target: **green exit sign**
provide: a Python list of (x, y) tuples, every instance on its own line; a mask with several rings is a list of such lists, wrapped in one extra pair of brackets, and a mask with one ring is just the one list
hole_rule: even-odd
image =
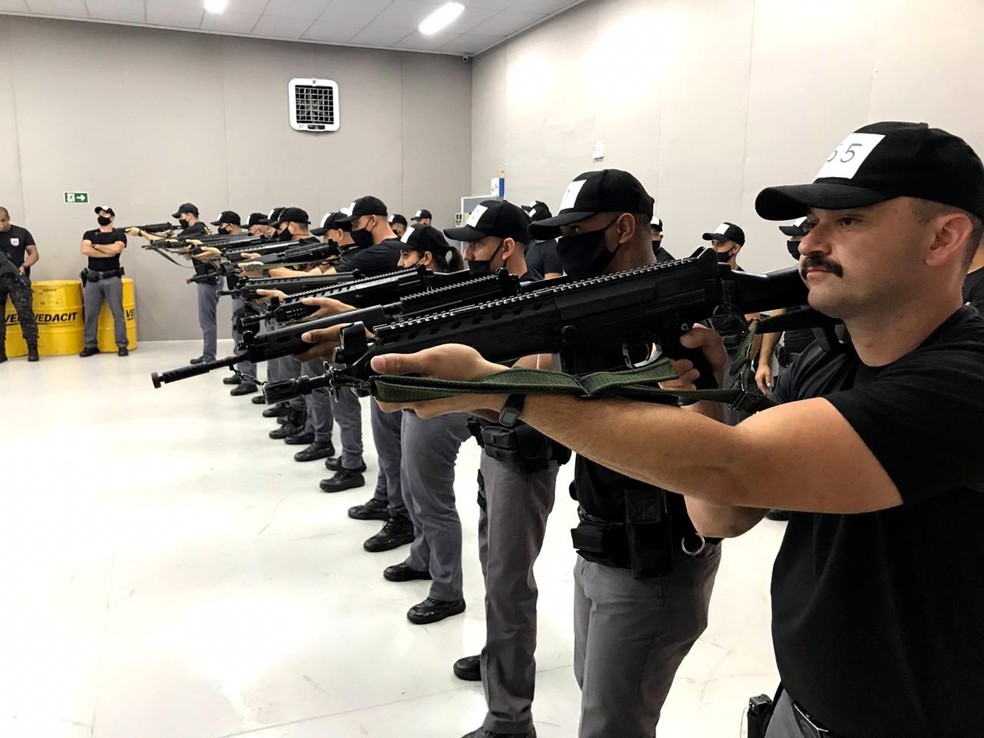
[(88, 193), (82, 192), (64, 192), (64, 202), (70, 204), (89, 204), (89, 198)]

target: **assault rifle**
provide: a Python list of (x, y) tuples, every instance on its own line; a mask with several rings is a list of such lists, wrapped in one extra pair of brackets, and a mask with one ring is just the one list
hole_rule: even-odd
[(308, 317), (316, 312), (318, 308), (298, 302), (305, 297), (323, 297), (335, 299), (357, 308), (361, 308), (391, 303), (427, 290), (458, 284), (473, 279), (467, 271), (443, 274), (431, 272), (421, 265), (362, 279), (330, 288), (316, 288), (292, 294), (283, 306), (275, 307), (263, 315), (243, 316), (236, 327), (241, 334), (258, 333), (263, 323), (272, 321), (280, 324), (291, 323)]
[(332, 316), (297, 323), (258, 334), (245, 331), (240, 349), (236, 355), (211, 362), (187, 366), (161, 373), (152, 374), (153, 385), (157, 388), (164, 384), (206, 373), (214, 369), (229, 367), (246, 360), (256, 363), (304, 352), (313, 347), (300, 339), (308, 331), (359, 321), (360, 325), (375, 326), (391, 322), (399, 317), (427, 314), (435, 310), (456, 308), (460, 306), (483, 302), (493, 298), (517, 294), (528, 289), (537, 289), (549, 284), (544, 282), (520, 285), (519, 278), (500, 269), (496, 275), (461, 280), (470, 276), (466, 271), (449, 274), (429, 274), (430, 278), (446, 276), (445, 286), (410, 295), (387, 304), (372, 304), (368, 307)]
[(656, 343), (668, 356), (691, 356), (696, 364), (704, 359), (701, 353), (687, 354), (680, 346), (678, 338), (694, 324), (725, 310), (744, 314), (806, 303), (807, 291), (796, 266), (762, 275), (733, 271), (725, 264), (718, 264), (713, 250), (705, 249), (699, 256), (573, 282), (493, 301), (401, 320), (373, 328), (374, 341), (368, 342), (365, 324), (355, 323), (343, 329), (334, 367), (321, 377), (295, 379), (267, 385), (263, 390), (268, 403), (323, 388), (351, 387), (363, 394), (373, 394), (373, 374), (369, 363), (374, 356), (391, 353), (412, 353), (451, 342), (471, 346), (489, 361), (502, 362), (541, 352), (558, 355), (560, 371), (573, 374), (634, 367), (634, 357), (648, 355), (638, 347)]
[(155, 234), (173, 231), (180, 227), (167, 222), (161, 223), (123, 227), (117, 229), (125, 231), (134, 228), (135, 228), (148, 233)]
[(310, 290), (314, 288), (324, 289), (350, 282), (360, 277), (359, 272), (340, 272), (335, 274), (313, 275), (302, 277), (296, 277), (253, 279), (240, 278), (233, 289), (219, 291), (219, 296), (232, 296), (248, 302), (260, 299), (257, 290), (279, 290), (289, 295), (297, 292)]
[(12, 259), (4, 252), (0, 249), (0, 276), (5, 275), (10, 275), (21, 287), (26, 288), (30, 285), (25, 275), (22, 275), (18, 267), (14, 264)]

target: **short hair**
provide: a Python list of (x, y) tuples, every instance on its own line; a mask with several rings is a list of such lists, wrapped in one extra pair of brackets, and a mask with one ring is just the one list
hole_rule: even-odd
[(2, 211), (4, 215), (6, 215), (9, 220), (10, 215), (9, 211), (6, 207), (2, 206), (0, 206), (0, 211)]
[(912, 209), (915, 219), (921, 224), (926, 224), (935, 217), (949, 214), (958, 213), (965, 215), (972, 222), (972, 230), (963, 260), (964, 269), (969, 267), (984, 238), (984, 221), (981, 217), (955, 206), (920, 198), (912, 198)]

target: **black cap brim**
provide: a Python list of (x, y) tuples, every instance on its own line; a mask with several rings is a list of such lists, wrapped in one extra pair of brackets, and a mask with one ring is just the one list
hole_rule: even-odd
[(181, 215), (181, 213), (175, 213), (170, 216), (173, 218), (179, 219)]
[(803, 237), (806, 233), (801, 227), (794, 225), (790, 226), (779, 226), (779, 229), (783, 235), (790, 237)]
[(755, 201), (755, 209), (759, 216), (767, 220), (789, 220), (805, 216), (811, 208), (830, 210), (836, 210), (868, 206), (891, 199), (896, 196), (850, 185), (818, 182), (810, 184), (770, 187), (760, 192)]
[(489, 235), (478, 230), (471, 226), (464, 226), (462, 227), (445, 229), (443, 232), (446, 237), (450, 239), (465, 242), (472, 242), (477, 241)]
[(319, 236), (319, 237), (323, 236), (328, 233), (329, 228), (325, 227), (320, 227), (316, 228), (310, 229), (310, 233), (315, 236)]
[(721, 241), (727, 240), (724, 236), (724, 234), (714, 233), (704, 233), (701, 238), (706, 241), (716, 240)]
[(532, 222), (528, 228), (530, 236), (539, 239), (547, 239), (557, 237), (561, 235), (561, 227), (575, 223), (597, 214), (593, 212), (571, 211), (544, 220)]

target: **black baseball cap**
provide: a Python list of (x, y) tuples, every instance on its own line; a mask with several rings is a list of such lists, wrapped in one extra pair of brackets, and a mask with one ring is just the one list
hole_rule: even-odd
[(173, 213), (171, 217), (176, 218), (180, 218), (182, 213), (191, 213), (197, 217), (199, 213), (198, 207), (191, 203), (182, 203), (179, 207), (175, 213)]
[(655, 202), (639, 181), (629, 173), (615, 168), (582, 173), (569, 184), (562, 199), (557, 216), (533, 223), (529, 228), (530, 236), (540, 239), (555, 238), (561, 234), (560, 227), (571, 224), (602, 212), (637, 213), (651, 218)]
[(281, 223), (286, 222), (293, 222), (305, 224), (310, 224), (310, 218), (307, 212), (301, 208), (293, 207), (287, 207), (280, 213), (279, 220)]
[(351, 222), (360, 217), (368, 215), (388, 216), (386, 205), (380, 199), (374, 196), (367, 195), (360, 198), (353, 202), (349, 207), (350, 213), (346, 217), (347, 222)]
[(537, 200), (526, 206), (523, 206), (523, 209), (533, 222), (541, 221), (552, 217), (552, 213), (547, 205), (541, 201)]
[(809, 231), (805, 228), (806, 218), (805, 216), (786, 226), (779, 226), (779, 230), (785, 235), (789, 237), (805, 237)]
[(432, 215), (430, 211), (426, 209), (419, 209), (411, 219), (416, 222), (422, 219), (432, 219)]
[(409, 227), (399, 241), (391, 239), (384, 242), (389, 246), (403, 250), (431, 251), (446, 261), (448, 252), (453, 248), (448, 242), (440, 231), (432, 226), (415, 224)]
[(346, 220), (347, 216), (344, 212), (330, 212), (323, 217), (320, 227), (311, 230), (312, 235), (323, 236), (330, 230), (335, 229), (346, 231), (351, 231), (351, 222)]
[(101, 212), (106, 212), (110, 214), (114, 219), (116, 214), (115, 214), (114, 210), (110, 207), (102, 205), (99, 205), (94, 208), (94, 211), (97, 215)]
[(444, 234), (449, 238), (460, 241), (471, 242), (489, 236), (500, 238), (511, 238), (520, 243), (526, 244), (528, 240), (529, 217), (523, 209), (507, 201), (490, 199), (482, 202), (474, 209), (463, 227), (445, 229)]
[(257, 225), (271, 225), (269, 218), (266, 214), (259, 212), (254, 212), (249, 215), (247, 227), (251, 227)]
[(406, 227), (408, 224), (406, 217), (401, 214), (393, 214), (389, 219), (390, 225), (397, 224), (401, 224)]
[(984, 166), (975, 151), (961, 138), (923, 123), (899, 122), (880, 122), (864, 126), (846, 137), (825, 162), (811, 184), (770, 187), (759, 193), (755, 203), (757, 214), (768, 220), (788, 220), (806, 215), (810, 208), (833, 210), (867, 206), (902, 196), (924, 199), (957, 207), (984, 219)]
[(654, 229), (662, 233), (663, 228), (663, 224), (661, 220), (658, 216), (654, 215), (650, 221), (651, 229)]
[(723, 242), (726, 241), (732, 241), (740, 245), (745, 245), (745, 235), (742, 229), (738, 225), (728, 222), (723, 222), (712, 232), (704, 233), (701, 239), (709, 241), (714, 240)]
[(240, 226), (241, 224), (241, 219), (239, 214), (234, 211), (227, 211), (229, 210), (221, 212), (216, 220), (211, 222), (211, 225), (217, 226), (223, 223)]
[(279, 227), (282, 221), (281, 216), (282, 213), (286, 208), (282, 206), (279, 206), (272, 208), (268, 215), (269, 220), (271, 225), (275, 227)]

